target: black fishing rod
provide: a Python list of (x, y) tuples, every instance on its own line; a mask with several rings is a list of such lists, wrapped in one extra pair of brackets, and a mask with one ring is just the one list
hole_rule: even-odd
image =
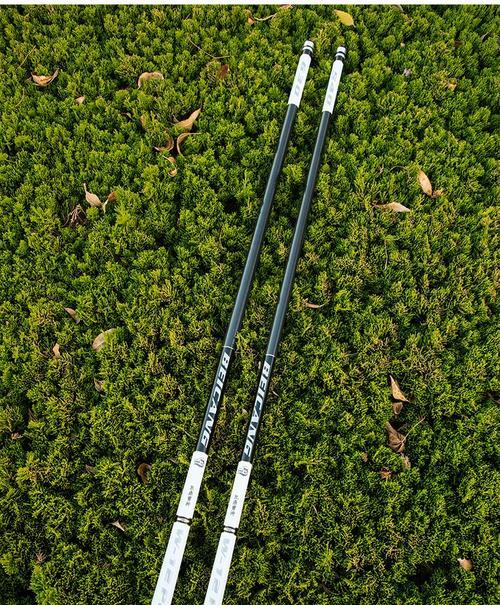
[(277, 148), (265, 190), (262, 204), (228, 328), (195, 451), (192, 456), (191, 461), (167, 547), (151, 605), (170, 605), (172, 600), (189, 532), (202, 481), (214, 428), (226, 385), (228, 372), (234, 353), (236, 337), (241, 324), (272, 203), (294, 121), (301, 99), (313, 52), (313, 42), (305, 41), (289, 97), (288, 106)]
[(286, 268), (265, 357), (260, 374), (257, 391), (243, 451), (237, 470), (224, 522), (224, 529), (221, 534), (204, 605), (221, 605), (223, 599), (236, 539), (236, 532), (239, 526), (251, 471), (258, 431), (261, 423), (264, 406), (268, 395), (269, 387), (294, 277), (302, 246), (303, 238), (330, 118), (334, 107), (346, 52), (344, 47), (338, 47), (336, 53), (323, 106), (322, 115), (302, 201)]

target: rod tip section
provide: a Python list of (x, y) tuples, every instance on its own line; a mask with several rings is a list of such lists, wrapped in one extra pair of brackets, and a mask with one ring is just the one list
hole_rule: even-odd
[(346, 57), (346, 48), (343, 46), (339, 46), (336, 51), (335, 60), (339, 60), (344, 61)]
[(312, 56), (314, 49), (314, 44), (312, 41), (308, 40), (304, 43), (302, 50), (302, 53), (304, 53), (308, 54)]

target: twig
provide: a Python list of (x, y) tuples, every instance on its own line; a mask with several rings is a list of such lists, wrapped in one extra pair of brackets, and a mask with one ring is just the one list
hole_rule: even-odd
[(19, 67), (22, 67), (23, 65), (26, 61), (30, 54), (35, 50), (36, 46), (33, 46), (29, 52), (27, 54), (23, 60), (20, 64)]
[(421, 417), (418, 422), (411, 427), (404, 437), (404, 442), (406, 442), (406, 440), (411, 432), (420, 424), (425, 420), (425, 417)]
[(190, 37), (188, 37), (189, 42), (200, 51), (202, 52), (211, 58), (217, 60), (229, 57), (231, 55), (216, 56), (212, 55), (196, 44), (194, 43)]

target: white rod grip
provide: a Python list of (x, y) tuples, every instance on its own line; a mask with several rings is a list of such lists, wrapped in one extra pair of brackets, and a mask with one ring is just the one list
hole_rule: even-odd
[(152, 601), (152, 605), (170, 605), (172, 601), (186, 544), (190, 529), (190, 525), (176, 521), (173, 526), (157, 583)]
[(234, 533), (224, 531), (221, 535), (214, 563), (211, 574), (209, 585), (203, 605), (222, 605), (230, 567), (236, 541), (236, 537)]
[(244, 502), (252, 468), (252, 464), (241, 460), (238, 465), (228, 506), (225, 517), (224, 526), (234, 529), (238, 528), (240, 523)]
[(193, 518), (194, 513), (205, 469), (208, 456), (206, 453), (195, 451), (192, 456), (188, 472), (177, 510), (177, 517), (182, 517), (189, 520)]
[(338, 90), (340, 80), (343, 68), (343, 60), (336, 59), (333, 64), (327, 89), (322, 111), (327, 111), (331, 114), (333, 111)]
[(311, 54), (303, 53), (300, 57), (291, 91), (289, 96), (288, 105), (293, 104), (298, 107), (300, 104), (311, 60)]

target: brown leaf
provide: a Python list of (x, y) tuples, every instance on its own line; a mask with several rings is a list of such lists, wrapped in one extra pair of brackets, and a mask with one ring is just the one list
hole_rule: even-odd
[(461, 568), (465, 571), (471, 571), (473, 567), (472, 562), (470, 559), (465, 559), (459, 558), (458, 561)]
[(92, 193), (87, 190), (86, 183), (84, 183), (85, 197), (86, 201), (91, 205), (89, 206), (102, 208), (103, 204), (97, 195)]
[(186, 139), (187, 137), (196, 135), (201, 133), (192, 133), (186, 132), (188, 133), (183, 133), (178, 136), (176, 141), (176, 145), (177, 151), (179, 155), (183, 155), (181, 151), (181, 146)]
[(174, 146), (174, 140), (170, 135), (166, 135), (169, 137), (165, 146), (158, 147), (154, 147), (154, 149), (158, 152), (168, 152), (172, 150)]
[(144, 72), (139, 76), (137, 85), (139, 89), (145, 81), (148, 81), (154, 79), (164, 80), (164, 75), (160, 72), (154, 71), (156, 72)]
[(112, 202), (116, 201), (117, 197), (117, 195), (116, 191), (112, 191), (112, 192), (108, 194), (106, 201), (107, 202)]
[(147, 463), (142, 463), (138, 466), (137, 471), (137, 473), (145, 485), (148, 481), (148, 475), (150, 468), (151, 470), (151, 465)]
[(390, 375), (391, 390), (393, 398), (398, 401), (403, 402), (409, 403), (409, 401), (401, 390), (396, 380)]
[(11, 439), (13, 440), (17, 440), (22, 438), (22, 434), (18, 432), (15, 432), (11, 433)]
[(125, 532), (125, 529), (120, 522), (121, 521), (117, 521), (119, 520), (112, 522), (111, 525), (117, 528), (123, 532)]
[(217, 77), (219, 80), (223, 80), (228, 74), (230, 70), (229, 65), (227, 64), (223, 64), (219, 70), (217, 76)]
[(390, 202), (392, 203), (384, 204), (375, 204), (374, 206), (383, 210), (390, 210), (394, 212), (410, 212), (411, 210), (403, 205), (397, 202)]
[(311, 303), (306, 299), (303, 304), (304, 304), (304, 306), (308, 308), (317, 309), (322, 307), (325, 306), (326, 303), (318, 304)]
[(409, 470), (411, 467), (411, 463), (409, 457), (405, 455), (402, 455), (403, 464), (404, 468)]
[(61, 357), (60, 349), (60, 345), (57, 343), (53, 346), (52, 350), (55, 359), (60, 359)]
[(421, 188), (424, 193), (429, 196), (432, 196), (432, 185), (429, 179), (425, 173), (421, 170), (419, 170), (418, 177), (418, 181)]
[(396, 401), (398, 402), (393, 402), (392, 408), (393, 406), (393, 411), (396, 416), (400, 414), (403, 408), (403, 403), (400, 401)]
[(80, 105), (84, 102), (85, 98), (85, 96), (80, 96), (76, 98), (75, 101), (78, 105)]
[(32, 78), (35, 84), (40, 87), (45, 87), (49, 85), (58, 75), (59, 71), (57, 68), (52, 75), (38, 75), (34, 73), (32, 73)]
[(340, 10), (336, 10), (334, 11), (341, 22), (343, 24), (347, 26), (354, 26), (354, 21), (352, 17), (349, 13)]
[(35, 558), (35, 560), (36, 564), (40, 565), (41, 564), (46, 560), (46, 556), (41, 552), (37, 552)]
[(94, 377), (94, 386), (96, 390), (96, 391), (101, 392), (104, 390), (104, 386), (105, 382), (104, 380), (99, 380)]
[(67, 313), (73, 320), (74, 322), (78, 324), (80, 321), (80, 319), (78, 318), (75, 310), (71, 308), (65, 307), (64, 309)]
[(256, 21), (252, 16), (250, 13), (247, 20), (247, 22), (249, 25), (253, 25), (257, 22)]
[(190, 116), (182, 121), (176, 122), (176, 126), (177, 126), (185, 130), (190, 131), (194, 124), (201, 111), (201, 108), (200, 108), (192, 112)]
[(385, 468), (379, 471), (379, 473), (380, 477), (384, 480), (388, 480), (392, 478), (393, 472)]
[(174, 177), (177, 175), (177, 168), (175, 165), (176, 163), (176, 159), (172, 156), (170, 156), (166, 159), (175, 166), (169, 172), (168, 171), (169, 176)]
[(290, 10), (294, 7), (293, 6), (292, 4), (282, 4), (284, 5), (280, 5), (279, 8), (281, 10)]
[(92, 347), (95, 351), (98, 351), (102, 349), (105, 343), (106, 337), (107, 335), (111, 334), (114, 330), (114, 328), (112, 328), (102, 332), (97, 336), (96, 337), (93, 342)]
[(405, 444), (405, 437), (401, 434), (388, 422), (386, 422), (385, 427), (388, 434), (388, 444), (391, 449), (396, 453), (400, 453), (404, 450)]

